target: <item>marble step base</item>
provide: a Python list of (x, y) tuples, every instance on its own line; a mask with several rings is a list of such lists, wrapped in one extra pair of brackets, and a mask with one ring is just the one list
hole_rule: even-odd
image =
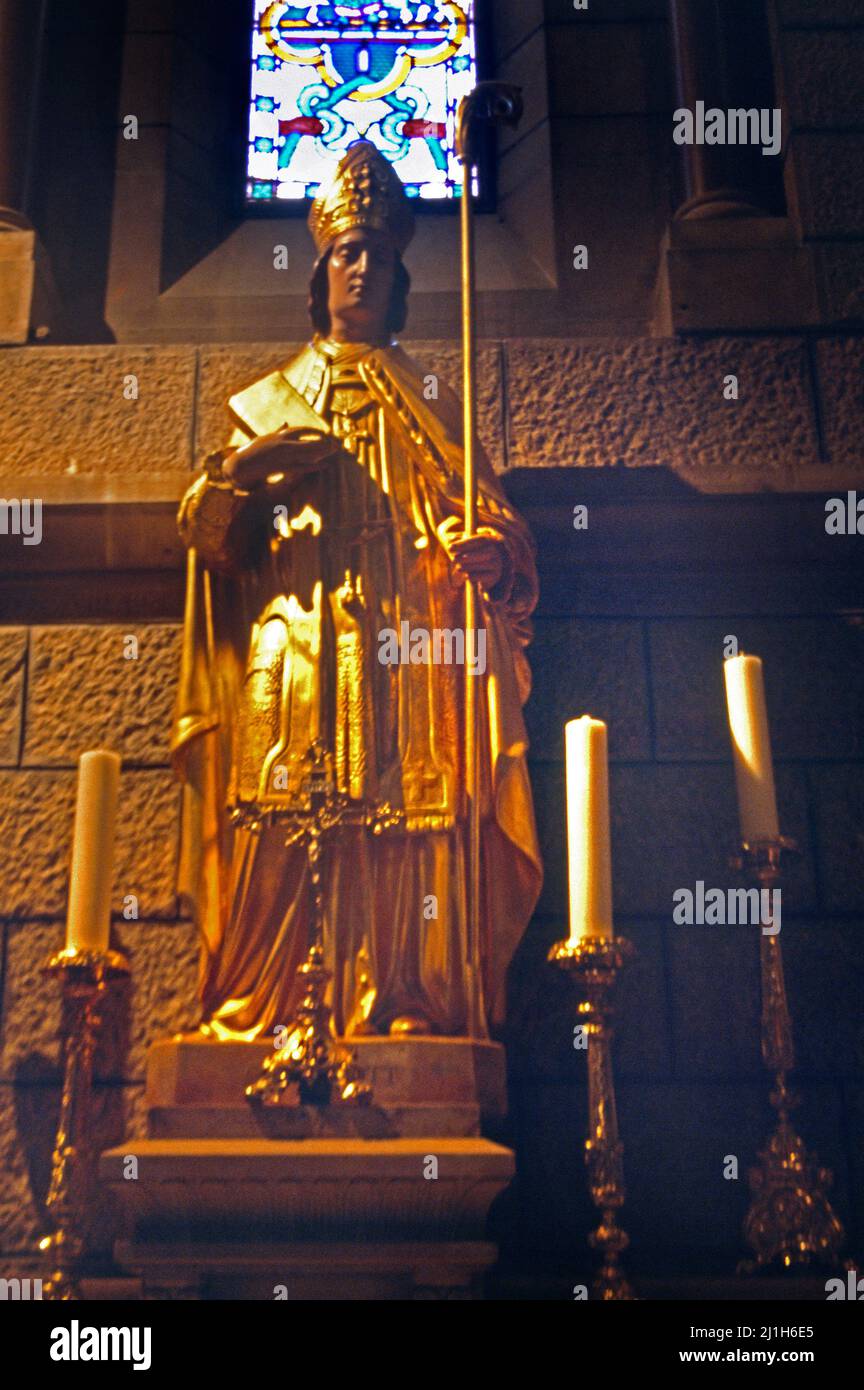
[(373, 1090), (371, 1107), (350, 1108), (357, 1119), (344, 1121), (348, 1128), (332, 1129), (332, 1120), (310, 1127), (309, 1107), (296, 1105), (275, 1111), (249, 1105), (244, 1088), (259, 1077), (264, 1059), (272, 1053), (273, 1042), (220, 1042), (193, 1033), (155, 1042), (148, 1053), (146, 1098), (151, 1139), (185, 1138), (324, 1137), (328, 1134), (354, 1134), (368, 1138), (411, 1137), (433, 1134), (443, 1137), (475, 1136), (500, 1124), (506, 1112), (505, 1052), (500, 1044), (445, 1037), (351, 1039), (350, 1045)]
[(496, 1248), (485, 1240), (490, 1206), (514, 1177), (515, 1161), (512, 1151), (478, 1137), (379, 1140), (345, 1137), (290, 1140), (132, 1140), (100, 1156), (99, 1185), (115, 1211), (114, 1257), (121, 1274), (142, 1279), (145, 1298), (353, 1298), (478, 1297), (483, 1275), (496, 1259)]
[(282, 1140), (132, 1140), (102, 1154), (99, 1167), (100, 1179), (118, 1203), (125, 1233), (193, 1227), (202, 1239), (228, 1239), (215, 1232), (257, 1228), (275, 1239), (346, 1239), (364, 1231), (398, 1240), (436, 1232), (451, 1238), (481, 1238), (490, 1205), (514, 1175), (513, 1151), (478, 1137), (369, 1140), (358, 1138)]
[(148, 1117), (149, 1136), (153, 1139), (235, 1139), (256, 1138), (295, 1139), (338, 1137), (377, 1139), (434, 1135), (440, 1137), (468, 1137), (480, 1135), (480, 1111), (477, 1105), (435, 1105), (323, 1107), (302, 1106), (280, 1109), (261, 1109), (248, 1104), (218, 1107), (197, 1104), (171, 1107), (150, 1107)]
[(235, 1300), (296, 1301), (465, 1300), (482, 1298), (483, 1276), (496, 1259), (496, 1246), (484, 1242), (327, 1244), (311, 1242), (283, 1245), (214, 1246), (204, 1250), (189, 1244), (140, 1245), (119, 1241), (115, 1258), (124, 1269), (135, 1271), (143, 1300)]

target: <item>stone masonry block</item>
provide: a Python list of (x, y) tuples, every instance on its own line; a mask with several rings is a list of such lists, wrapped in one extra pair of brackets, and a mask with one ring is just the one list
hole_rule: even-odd
[[(676, 1078), (683, 1080), (730, 1079), (741, 1075), (759, 1079), (761, 1065), (759, 1023), (761, 1003), (759, 960), (758, 927), (750, 925), (730, 925), (670, 924), (665, 928), (669, 962), (669, 991)], [(782, 925), (783, 940), (789, 927)]]
[(634, 113), (666, 113), (672, 105), (672, 61), (668, 35), (664, 25), (621, 22), (614, 25), (593, 24), (579, 28), (576, 23), (549, 30), (548, 39), (549, 78), (554, 113), (566, 116), (603, 115), (630, 115)]
[[(198, 939), (191, 923), (168, 924), (139, 921), (115, 925), (111, 942), (128, 957), (132, 975), (114, 984), (105, 1002), (94, 1067), (97, 1079), (139, 1081), (144, 1079), (147, 1049), (153, 1041), (196, 1027), (199, 1016), (197, 1000)], [(59, 923), (22, 922), (9, 929), (1, 1073), (4, 1081), (42, 1081), (48, 1068), (59, 1074), (61, 1001), (56, 978), (42, 975), (42, 962), (63, 944), (63, 926)]]
[[(224, 38), (226, 31), (245, 38), (245, 6), (237, 6), (236, 0), (212, 0), (208, 10), (208, 24), (202, 25), (198, 14), (182, 0), (128, 0), (125, 30), (127, 34), (160, 32), (164, 30), (184, 37), (217, 60), (225, 63), (225, 45)], [(116, 5), (110, 0), (110, 9), (116, 12)], [(87, 0), (87, 4), (92, 4), (94, 0)]]
[(676, 760), (714, 758), (728, 761), (730, 748), (722, 666), (724, 638), (730, 634), (738, 636), (743, 650), (761, 651), (759, 647), (745, 644), (734, 619), (652, 622), (649, 626), (649, 644), (658, 758)]
[[(859, 1194), (864, 1186), (864, 1083), (847, 1083), (843, 1088), (845, 1104), (845, 1116), (852, 1191)], [(849, 1214), (850, 1218), (849, 1241), (850, 1248), (859, 1250), (864, 1239), (864, 1205), (859, 1201), (853, 1204)]]
[(621, 920), (616, 929), (630, 940), (636, 953), (621, 973), (616, 988), (616, 1006), (618, 1021), (616, 1028), (615, 1055), (616, 1074), (623, 1080), (634, 1078), (666, 1079), (671, 1075), (673, 1062), (671, 1023), (667, 982), (667, 969), (663, 941), (663, 928), (656, 924)]
[[(24, 765), (46, 767), (75, 765), (82, 750), (102, 746), (115, 749), (127, 763), (167, 765), (172, 710), (179, 666), (180, 632), (176, 625), (131, 625), (125, 626), (60, 626), (33, 629)], [(136, 650), (127, 639), (137, 639), (137, 657), (127, 658), (123, 653)]]
[(815, 796), (817, 841), (822, 874), (823, 906), (832, 911), (861, 913), (864, 909), (864, 767), (861, 763), (836, 764), (811, 769), (809, 773)]
[(508, 55), (532, 33), (543, 25), (544, 19), (543, 11), (544, 7), (543, 0), (521, 0), (517, 5), (507, 5), (500, 7), (500, 12), (496, 13), (492, 36), (496, 58), (499, 62)]
[(136, 117), (140, 127), (153, 124), (171, 125), (171, 89), (172, 59), (176, 40), (174, 34), (166, 30), (141, 33), (132, 28), (127, 35), (123, 55), (123, 117), (130, 114)]
[(128, 0), (127, 7), (126, 29), (127, 33), (143, 32), (147, 33), (173, 29), (180, 7), (176, 0)]
[(765, 663), (766, 692), (774, 758), (814, 759), (864, 757), (864, 629), (855, 617), (842, 616), (806, 619), (733, 618), (656, 622), (649, 629), (658, 756), (664, 759), (718, 758), (728, 760), (730, 747), (723, 672), (723, 645), (726, 635), (735, 635), (742, 651), (759, 654)]
[[(738, 887), (742, 882), (729, 866), (729, 858), (738, 848), (739, 834), (733, 770), (730, 757), (728, 766), (706, 764), (674, 765), (613, 765), (610, 771), (613, 900), (616, 917), (655, 917), (671, 923), (674, 891), (683, 887), (693, 890), (699, 878), (712, 888)], [(538, 828), (546, 878), (537, 911), (559, 917), (567, 912), (566, 821), (563, 766), (539, 763), (531, 768)], [(803, 858), (790, 864), (783, 881), (783, 903), (785, 912), (812, 910), (815, 904), (812, 855), (809, 842), (807, 793), (800, 770), (781, 766), (777, 770), (778, 799), (785, 833), (796, 839), (804, 851)]]
[(556, 284), (555, 211), (553, 206), (550, 151), (551, 135), (549, 124), (545, 122), (501, 154), (498, 171), (498, 194), (500, 210), (517, 239), (531, 248), (531, 260), (550, 286)]
[(576, 10), (572, 0), (545, 0), (546, 21), (548, 25), (570, 24), (588, 26), (625, 23), (635, 20), (666, 20), (668, 13), (667, 0), (590, 0), (586, 10)]
[(37, 273), (37, 256), (41, 256), (38, 238), (33, 230), (16, 230), (4, 229), (0, 250), (0, 340), (6, 349), (9, 345), (25, 344), (32, 330), (38, 331), (40, 325), (34, 321), (42, 318), (44, 311), (39, 305), (39, 277)]
[(170, 771), (132, 771), (121, 776), (114, 883), (113, 910), (122, 912), (125, 898), (131, 895), (137, 896), (139, 918), (176, 918), (178, 909), (176, 894), (176, 868), (179, 834), (180, 787)]
[(643, 759), (650, 756), (650, 733), (648, 725), (648, 700), (641, 624), (627, 621), (537, 619), (533, 644), (529, 650), (533, 676), (533, 692), (525, 711), (533, 758), (560, 761), (564, 756), (564, 724), (587, 713), (608, 723), (611, 759)]
[[(107, 136), (119, 121), (116, 84), (105, 77), (121, 71), (124, 42), (123, 14), (111, 0), (79, 1), (49, 8), (45, 32), (47, 66), (42, 76), (52, 100), (52, 140), (41, 150), (40, 173), (46, 182), (48, 196), (63, 206), (62, 189), (74, 190), (67, 237), (74, 243), (89, 226), (76, 215), (79, 198), (81, 210), (99, 207), (94, 195), (99, 180), (110, 178), (110, 169), (102, 162), (109, 147)], [(89, 252), (77, 246), (68, 246), (60, 252), (65, 262)], [(75, 179), (76, 169), (68, 167), (67, 161), (78, 165), (87, 160), (88, 180)], [(73, 134), (84, 138), (78, 141), (68, 138)]]
[(155, 124), (170, 125), (175, 134), (179, 132), (208, 151), (224, 140), (228, 112), (223, 83), (199, 43), (165, 30), (146, 32), (128, 32), (124, 49), (123, 90), (123, 113), (135, 114), (140, 126)]
[[(0, 376), (0, 467), (4, 476), (69, 473), (148, 474), (175, 470), (189, 464), (195, 362), (193, 349), (167, 347), (97, 346), (56, 349), (40, 347), (6, 351)], [(123, 391), (136, 389), (126, 378), (137, 378), (138, 399), (126, 399)]]
[[(196, 468), (207, 454), (226, 445), (232, 429), (226, 405), (228, 397), (268, 372), (288, 363), (299, 350), (299, 346), (280, 348), (272, 343), (234, 348), (205, 348), (201, 352), (195, 455)], [(496, 469), (503, 468), (503, 434), (500, 349), (495, 345), (482, 345), (478, 354), (478, 428), (481, 439)], [(436, 375), (459, 396), (461, 392), (461, 352), (451, 345), (433, 342), (414, 344), (405, 343), (406, 350), (415, 357), (425, 374)]]
[[(0, 771), (0, 917), (61, 917), (65, 916), (76, 790), (75, 771)], [(126, 895), (138, 897), (139, 918), (176, 916), (175, 876), (180, 789), (169, 771), (132, 771), (121, 774), (113, 899), (113, 911), (121, 913)]]
[[(610, 321), (617, 321), (622, 339), (632, 338), (646, 342), (661, 241), (667, 228), (678, 161), (676, 148), (670, 137), (670, 123), (667, 117), (623, 114), (612, 119), (605, 115), (557, 116), (551, 123), (551, 165), (553, 172), (558, 287), (566, 295), (568, 323), (583, 326), (587, 340), (593, 334), (608, 335)], [(589, 257), (587, 269), (574, 269), (573, 248), (585, 245)], [(616, 342), (605, 341), (602, 348), (615, 352)], [(572, 383), (567, 382), (566, 396), (573, 402)]]
[(530, 771), (537, 828), (544, 870), (544, 879), (540, 898), (536, 910), (538, 914), (550, 916), (560, 921), (566, 921), (568, 909), (566, 851), (566, 813), (564, 763), (535, 763), (530, 766)]
[(816, 269), (821, 301), (823, 320), (828, 323), (852, 320), (864, 321), (864, 243), (827, 243), (814, 248)]
[(1, 628), (0, 633), (0, 766), (16, 766), (19, 758), (23, 702), (24, 677), (27, 648), (27, 630), (22, 628)]
[(850, 127), (864, 123), (864, 31), (796, 31), (784, 33), (781, 47), (786, 116), (794, 126), (825, 128)]
[[(721, 339), (694, 340), (648, 340), (597, 345), (568, 342), (511, 343), (507, 345), (511, 449), (510, 466), (668, 466), (697, 486), (710, 490), (771, 480), (777, 485), (789, 484), (795, 465), (811, 463), (819, 453), (804, 343), (797, 339)], [(738, 400), (724, 400), (724, 380), (729, 374), (738, 377)]]
[[(586, 1281), (590, 1278), (591, 1258), (584, 1241), (594, 1213), (586, 1185), (584, 1153), (586, 1102), (584, 1088), (575, 1082), (549, 1081), (532, 1077), (515, 1080), (511, 1085), (511, 1121), (519, 1139), (518, 1201), (513, 1214), (519, 1245), (533, 1251), (566, 1253), (568, 1270), (575, 1270), (572, 1283), (580, 1282), (580, 1267)], [(573, 1067), (574, 1077), (585, 1068)], [(573, 1052), (574, 1059), (580, 1060), (580, 1054)]]
[[(860, 1003), (864, 995), (864, 960), (861, 949), (863, 922), (859, 919), (841, 922), (822, 920), (807, 922), (794, 921), (783, 927), (782, 940), (787, 991), (795, 1038), (797, 1074), (810, 1077), (851, 1077), (864, 1081), (864, 1018)], [(830, 1017), (826, 1017), (826, 1007), (830, 1000)]]
[(781, 22), (786, 26), (823, 27), (851, 25), (864, 25), (864, 0), (775, 0)]
[(824, 338), (816, 344), (818, 380), (826, 445), (832, 466), (849, 467), (864, 479), (864, 375), (864, 338)]
[(860, 176), (864, 152), (864, 133), (803, 131), (794, 133), (791, 142), (788, 172), (791, 182), (788, 186), (801, 233), (806, 238), (860, 237), (864, 231), (864, 181)]
[[(641, 1086), (635, 1082), (617, 1084), (619, 1123), (624, 1146), (627, 1189), (626, 1221), (634, 1252), (644, 1250), (640, 1266), (650, 1277), (659, 1261), (679, 1270), (685, 1260), (715, 1258), (728, 1268), (741, 1246), (741, 1226), (747, 1206), (746, 1153), (758, 1143), (764, 1132), (766, 1107), (759, 1083), (737, 1079), (710, 1085), (694, 1082)], [(739, 1156), (742, 1181), (729, 1181), (723, 1178), (724, 1158), (731, 1153)], [(635, 1271), (640, 1268), (639, 1256), (629, 1265)]]
[[(622, 767), (612, 769), (610, 789), (613, 844), (613, 886), (617, 911), (629, 913), (651, 912), (671, 923), (674, 891), (683, 887), (694, 891), (697, 879), (714, 888), (742, 887), (742, 879), (729, 867), (729, 857), (738, 849), (739, 835), (733, 768), (729, 765)], [(785, 832), (799, 841), (805, 856), (789, 866), (783, 885), (783, 905), (787, 912), (814, 906), (813, 861), (809, 849), (806, 791), (798, 769), (777, 768), (778, 798)]]
[[(94, 31), (118, 31), (122, 33), (124, 29), (125, 7), (120, 10), (112, 0), (74, 0), (74, 2), (51, 8), (48, 17), (47, 28), (52, 37), (58, 34)], [(145, 0), (133, 0), (139, 7)], [(162, 5), (162, 0), (156, 0), (156, 6)]]

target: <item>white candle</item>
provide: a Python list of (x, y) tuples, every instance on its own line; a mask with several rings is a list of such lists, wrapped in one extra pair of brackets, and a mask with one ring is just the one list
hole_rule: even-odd
[(741, 837), (746, 842), (777, 839), (779, 830), (769, 730), (765, 700), (762, 662), (759, 657), (742, 654), (725, 660), (724, 669), (728, 713), (735, 768)]
[(571, 943), (590, 935), (611, 939), (613, 932), (607, 744), (607, 729), (605, 723), (586, 716), (568, 722), (565, 728), (570, 927)]
[(109, 937), (115, 825), (121, 758), (113, 752), (105, 750), (87, 751), (80, 758), (68, 904), (66, 947), (72, 949), (107, 950)]

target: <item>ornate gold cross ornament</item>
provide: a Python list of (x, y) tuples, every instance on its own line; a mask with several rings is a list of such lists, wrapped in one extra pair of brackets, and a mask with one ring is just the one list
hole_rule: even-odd
[[(286, 847), (296, 844), (305, 845), (310, 909), (310, 948), (297, 974), (303, 985), (303, 996), (295, 1017), (287, 1027), (287, 1040), (265, 1060), (259, 1079), (245, 1089), (249, 1102), (269, 1108), (296, 1105), (369, 1104), (373, 1093), (356, 1063), (353, 1051), (337, 1040), (330, 1006), (326, 1001), (327, 987), (332, 975), (324, 963), (324, 917), (322, 887), (322, 862), (326, 839), (353, 818), (380, 834), (381, 819), (369, 820), (336, 790), (331, 763), (322, 743), (317, 742), (308, 750), (305, 790), (309, 806), (308, 815), (296, 812), (282, 818)], [(245, 816), (254, 833), (260, 833), (264, 822), (274, 822), (275, 812), (262, 813), (247, 807)], [(241, 822), (245, 813), (235, 810), (234, 819)]]

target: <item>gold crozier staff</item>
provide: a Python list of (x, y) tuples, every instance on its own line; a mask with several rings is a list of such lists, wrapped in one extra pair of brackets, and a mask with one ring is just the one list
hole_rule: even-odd
[[(461, 285), (462, 307), (464, 475), (464, 539), (474, 539), (477, 529), (477, 479), (475, 446), (477, 425), (474, 233), (472, 199), (477, 127), (481, 123), (504, 123), (515, 127), (522, 115), (521, 89), (500, 82), (479, 83), (460, 104), (457, 123), (457, 150), (462, 164), (461, 233)], [(469, 993), (468, 1032), (471, 1037), (485, 1036), (480, 933), (480, 821), (477, 674), (470, 662), (465, 663), (465, 782), (468, 801), (468, 895), (467, 970)], [(478, 604), (478, 584), (466, 576), (465, 591), (465, 652), (475, 651)]]

